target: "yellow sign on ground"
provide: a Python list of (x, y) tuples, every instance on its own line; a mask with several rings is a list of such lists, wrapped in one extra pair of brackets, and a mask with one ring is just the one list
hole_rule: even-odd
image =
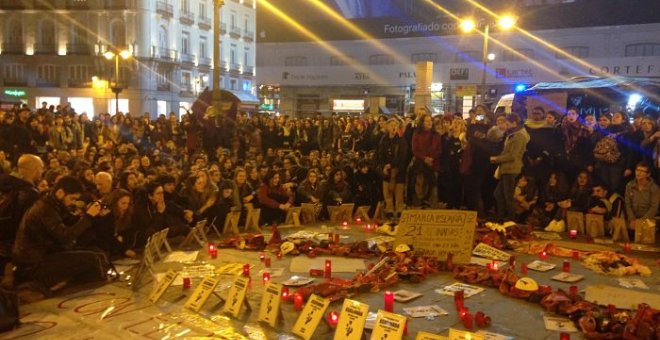
[(149, 297), (149, 301), (152, 303), (156, 303), (162, 296), (165, 292), (171, 285), (177, 276), (178, 274), (170, 269), (165, 275), (162, 280), (155, 285), (153, 290)]
[(268, 282), (265, 288), (261, 303), (258, 320), (266, 323), (273, 327), (275, 327), (279, 313), (283, 285), (271, 282)]
[(361, 339), (368, 312), (369, 306), (363, 303), (349, 299), (345, 299), (343, 304), (334, 338), (334, 340), (359, 340)]
[(448, 340), (448, 337), (434, 334), (426, 332), (422, 331), (418, 332), (416, 337), (415, 340)]
[(412, 245), (417, 254), (423, 256), (434, 256), (441, 260), (446, 259), (448, 253), (452, 253), (454, 263), (469, 263), (471, 255), (475, 229), (477, 221), (477, 213), (473, 211), (445, 210), (404, 210), (398, 228), (398, 232), (394, 244), (405, 244)]
[(237, 317), (244, 302), (247, 290), (249, 283), (249, 278), (240, 276), (236, 278), (229, 291), (226, 302), (223, 308), (223, 311), (230, 314), (234, 317)]
[(215, 289), (218, 284), (218, 280), (212, 277), (205, 277), (187, 301), (184, 306), (196, 312), (200, 312), (199, 311), (208, 299)]
[(378, 310), (377, 317), (373, 331), (370, 340), (392, 339), (402, 339), (407, 319), (406, 317), (398, 314), (386, 312), (382, 310)]
[(293, 327), (293, 333), (307, 340), (311, 339), (329, 304), (329, 300), (320, 297), (316, 295), (312, 294)]

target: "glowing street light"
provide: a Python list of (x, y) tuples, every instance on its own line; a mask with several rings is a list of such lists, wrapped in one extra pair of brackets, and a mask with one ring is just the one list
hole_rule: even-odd
[(119, 95), (122, 91), (122, 89), (119, 85), (119, 59), (121, 58), (125, 60), (131, 57), (132, 53), (128, 50), (121, 50), (116, 53), (112, 51), (107, 51), (103, 54), (106, 59), (110, 60), (114, 59), (115, 63), (115, 83), (113, 88), (112, 86), (112, 91), (115, 93), (116, 115), (119, 111)]
[[(494, 53), (488, 53), (489, 36), (490, 28), (490, 24), (487, 23), (484, 28), (484, 38), (482, 50), (482, 76), (480, 88), (480, 94), (478, 104), (484, 104), (486, 93), (486, 68), (489, 61), (495, 60), (496, 56)], [(516, 24), (516, 17), (509, 15), (504, 15), (499, 17), (497, 27), (502, 30), (505, 31), (511, 30)], [(476, 28), (476, 24), (474, 20), (469, 18), (461, 21), (459, 25), (460, 29), (465, 33), (469, 33)]]

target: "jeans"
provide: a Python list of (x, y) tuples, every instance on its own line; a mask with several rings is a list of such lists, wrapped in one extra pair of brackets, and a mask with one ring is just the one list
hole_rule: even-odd
[(498, 218), (503, 219), (514, 220), (515, 217), (514, 200), (515, 180), (518, 174), (502, 174), (495, 190), (494, 194), (497, 206)]

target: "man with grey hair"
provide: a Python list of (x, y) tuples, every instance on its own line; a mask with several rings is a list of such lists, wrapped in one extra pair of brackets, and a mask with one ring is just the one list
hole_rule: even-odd
[(95, 182), (96, 188), (98, 192), (98, 199), (105, 197), (113, 191), (113, 179), (111, 174), (106, 172), (98, 172), (95, 176)]

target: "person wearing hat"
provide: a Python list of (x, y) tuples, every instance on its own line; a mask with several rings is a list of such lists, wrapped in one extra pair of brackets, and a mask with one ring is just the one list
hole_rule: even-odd
[(383, 183), (383, 194), (385, 202), (385, 213), (391, 215), (394, 213), (401, 213), (404, 207), (404, 194), (406, 178), (406, 173), (408, 157), (408, 146), (404, 138), (400, 137), (398, 133), (400, 121), (395, 118), (390, 118), (387, 123), (387, 133), (383, 136), (378, 145), (377, 158), (378, 170), (382, 171)]

